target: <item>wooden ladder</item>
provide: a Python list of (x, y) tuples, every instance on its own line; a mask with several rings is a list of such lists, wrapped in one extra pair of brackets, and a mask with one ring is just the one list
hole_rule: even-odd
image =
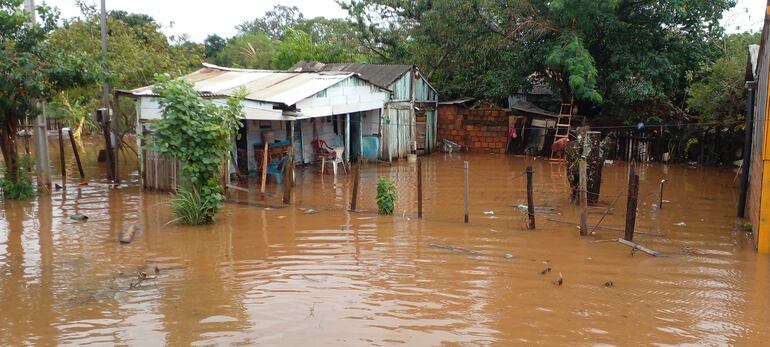
[[(560, 110), (558, 116), (556, 124), (556, 130), (554, 138), (554, 142), (562, 138), (569, 137), (570, 133), (574, 107), (572, 103), (562, 103), (560, 106)], [(559, 161), (563, 161), (563, 158), (557, 158), (552, 150), (551, 156), (551, 160)]]

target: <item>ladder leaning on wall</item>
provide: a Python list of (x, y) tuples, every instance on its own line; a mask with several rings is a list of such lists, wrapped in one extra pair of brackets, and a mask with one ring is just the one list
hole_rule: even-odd
[[(571, 126), (573, 114), (574, 107), (572, 102), (570, 103), (561, 103), (560, 108), (556, 125), (556, 130), (554, 138), (554, 142), (562, 138), (569, 137)], [(559, 158), (555, 156), (555, 152), (552, 151), (550, 159), (556, 161), (564, 161), (564, 158)]]

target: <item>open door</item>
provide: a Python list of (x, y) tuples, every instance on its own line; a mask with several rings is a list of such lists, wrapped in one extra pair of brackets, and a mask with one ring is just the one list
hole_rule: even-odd
[(425, 111), (419, 110), (415, 110), (416, 128), (416, 135), (415, 140), (417, 144), (417, 153), (422, 154), (426, 153), (428, 136), (427, 135), (427, 118)]

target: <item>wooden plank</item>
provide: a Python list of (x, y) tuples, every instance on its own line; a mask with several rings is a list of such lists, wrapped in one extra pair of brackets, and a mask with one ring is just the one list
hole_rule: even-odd
[(131, 224), (121, 232), (120, 239), (119, 238), (120, 243), (125, 244), (126, 244), (130, 243), (133, 239), (139, 227), (135, 224)]
[(622, 238), (620, 238), (616, 241), (632, 248), (632, 254), (636, 252), (637, 251), (641, 251), (655, 257), (661, 256), (661, 253), (646, 247), (634, 242), (626, 240)]

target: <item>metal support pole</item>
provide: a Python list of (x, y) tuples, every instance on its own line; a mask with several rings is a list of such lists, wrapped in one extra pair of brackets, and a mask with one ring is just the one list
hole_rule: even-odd
[(751, 161), (754, 115), (755, 87), (755, 82), (751, 82), (747, 84), (748, 93), (747, 102), (747, 111), (745, 119), (745, 132), (743, 154), (743, 162), (741, 166), (742, 173), (740, 190), (737, 213), (737, 217), (742, 218), (745, 216), (746, 201), (748, 189)]
[(350, 120), (351, 118), (349, 113), (346, 113), (345, 118), (345, 151), (344, 149), (345, 157), (345, 161), (348, 162), (350, 161), (350, 153), (351, 149), (350, 144), (350, 131), (351, 127), (350, 124)]

